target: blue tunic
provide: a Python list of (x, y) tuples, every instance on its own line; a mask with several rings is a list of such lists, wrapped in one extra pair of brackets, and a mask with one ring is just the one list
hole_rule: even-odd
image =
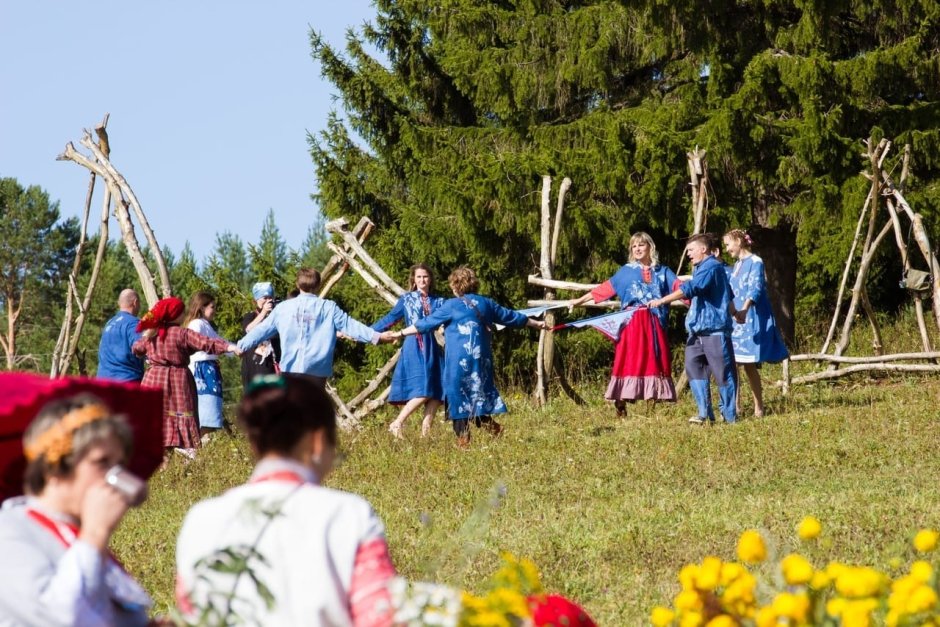
[[(443, 400), (442, 368), (443, 360), (443, 352), (433, 336), (433, 331), (406, 337), (401, 348), (401, 356), (394, 371), (389, 398), (390, 404), (402, 404), (414, 398), (427, 398)], [(404, 318), (404, 326), (412, 326), (441, 307), (445, 301), (442, 297), (432, 295), (422, 298), (421, 292), (416, 290), (402, 294), (391, 311), (372, 326), (375, 331), (383, 332)]]
[(446, 346), (444, 372), (444, 390), (451, 419), (465, 419), (488, 415), (505, 413), (507, 409), (495, 386), (491, 344), (492, 327), (496, 323), (512, 327), (526, 326), (527, 319), (525, 315), (501, 306), (489, 298), (473, 294), (467, 294), (461, 297), (446, 300), (442, 306), (429, 316), (416, 322), (415, 326), (420, 333), (425, 333), (443, 324), (445, 328)]
[(724, 264), (714, 257), (710, 255), (694, 266), (692, 279), (681, 284), (679, 288), (685, 298), (691, 298), (692, 302), (686, 317), (685, 327), (690, 337), (720, 334), (730, 334), (732, 327), (732, 321), (728, 306), (732, 297), (728, 274), (724, 268)]
[[(644, 305), (652, 300), (661, 298), (671, 293), (677, 280), (675, 273), (668, 267), (661, 265), (650, 268), (651, 282), (645, 282), (643, 275), (644, 266), (636, 262), (631, 262), (622, 266), (610, 280), (610, 284), (617, 294), (621, 302), (622, 309)], [(651, 310), (659, 319), (661, 326), (666, 329), (670, 309), (667, 304)], [(624, 320), (624, 326), (629, 323), (629, 317)]]
[(742, 325), (735, 320), (732, 331), (732, 340), (735, 358), (738, 363), (759, 363), (768, 362), (775, 363), (787, 358), (789, 354), (776, 326), (769, 297), (767, 292), (764, 265), (761, 258), (753, 254), (737, 261), (731, 273), (731, 286), (734, 293), (734, 304), (737, 309), (743, 308), (745, 300), (749, 299), (753, 302), (747, 312), (745, 321)]

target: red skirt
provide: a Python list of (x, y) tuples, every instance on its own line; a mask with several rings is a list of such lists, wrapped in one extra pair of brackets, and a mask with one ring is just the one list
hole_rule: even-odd
[(657, 316), (653, 315), (648, 308), (640, 308), (635, 311), (628, 324), (622, 329), (616, 346), (613, 369), (609, 385), (605, 394), (605, 399), (629, 401), (648, 399), (676, 401), (676, 393), (671, 374), (670, 356), (666, 335)]

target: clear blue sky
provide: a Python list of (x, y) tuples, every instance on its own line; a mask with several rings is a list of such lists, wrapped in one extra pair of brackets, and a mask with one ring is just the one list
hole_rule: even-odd
[[(255, 243), (269, 207), (289, 247), (299, 247), (318, 211), (310, 195), (317, 187), (306, 136), (323, 128), (330, 109), (339, 108), (334, 87), (320, 79), (320, 68), (310, 55), (309, 28), (322, 32), (328, 42), (343, 48), (346, 30), (374, 17), (371, 0), (258, 2), (241, 0), (48, 2), (37, 0), (0, 0), (0, 59), (4, 59), (0, 93), (0, 177), (14, 177), (24, 186), (39, 185), (59, 204), (62, 216), (81, 216), (89, 173), (73, 162), (55, 160), (69, 140), (79, 149), (83, 128), (93, 128), (108, 111), (113, 163), (133, 187), (161, 245), (168, 245), (177, 254), (188, 240), (200, 261), (213, 249), (216, 232), (228, 230)], [(97, 231), (100, 195), (92, 205), (92, 231)], [(113, 218), (110, 233), (118, 232)]]

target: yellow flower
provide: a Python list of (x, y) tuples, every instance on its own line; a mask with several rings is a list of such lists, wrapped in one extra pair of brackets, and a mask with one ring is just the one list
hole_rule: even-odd
[(918, 560), (911, 565), (910, 576), (921, 583), (928, 583), (933, 575), (933, 569), (930, 563), (922, 560)]
[(738, 557), (742, 562), (753, 563), (763, 562), (767, 556), (767, 550), (763, 539), (757, 530), (745, 530), (740, 537), (737, 548), (737, 553)]
[(776, 627), (778, 623), (777, 617), (770, 606), (766, 606), (759, 609), (756, 616), (756, 623), (757, 627)]
[(742, 565), (734, 562), (728, 562), (721, 565), (720, 585), (727, 586), (729, 585), (743, 575), (746, 571)]
[(714, 617), (706, 625), (706, 627), (735, 627), (739, 624), (732, 617), (725, 614)]
[(674, 598), (674, 605), (677, 610), (684, 611), (697, 611), (703, 608), (703, 602), (698, 592), (691, 590), (683, 590)]
[(843, 627), (869, 627), (872, 623), (871, 615), (878, 606), (878, 602), (873, 599), (862, 599), (864, 600), (847, 601), (841, 615)]
[(717, 557), (713, 556), (707, 556), (703, 561), (700, 567), (696, 580), (696, 588), (703, 591), (712, 591), (718, 586), (720, 579), (722, 565), (722, 561)]
[(820, 535), (822, 528), (820, 521), (816, 518), (812, 516), (807, 516), (798, 524), (798, 535), (803, 540), (809, 540), (814, 539)]
[(786, 581), (789, 585), (802, 585), (811, 581), (814, 571), (812, 564), (799, 554), (788, 554), (781, 562), (781, 566), (784, 577)]
[(913, 541), (914, 546), (917, 551), (923, 553), (930, 552), (936, 549), (940, 535), (937, 531), (930, 529), (923, 529), (916, 534)]
[(693, 590), (696, 588), (696, 584), (699, 568), (697, 564), (688, 564), (681, 569), (679, 575), (679, 580), (683, 590)]
[(905, 608), (907, 613), (915, 614), (929, 610), (936, 606), (938, 599), (936, 592), (928, 585), (921, 585), (912, 591)]
[(846, 567), (836, 578), (836, 589), (841, 595), (851, 598), (861, 598), (873, 596), (879, 593), (885, 582), (884, 575), (870, 567)]
[(784, 592), (777, 595), (774, 599), (771, 606), (773, 611), (777, 616), (788, 618), (795, 622), (799, 623), (804, 622), (809, 609), (809, 600), (805, 594), (793, 594)]
[(690, 612), (682, 614), (680, 621), (680, 627), (700, 627), (703, 623), (703, 616), (697, 612)]
[(821, 590), (827, 587), (831, 580), (828, 574), (823, 570), (819, 570), (814, 573), (809, 586), (815, 590)]
[(667, 627), (672, 624), (676, 614), (670, 609), (662, 606), (657, 606), (651, 611), (650, 621), (654, 627)]

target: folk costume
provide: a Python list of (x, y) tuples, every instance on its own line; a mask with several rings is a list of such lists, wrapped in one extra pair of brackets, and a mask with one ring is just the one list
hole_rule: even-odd
[(473, 419), (508, 412), (504, 402), (495, 386), (491, 338), (493, 325), (498, 323), (510, 327), (524, 327), (529, 319), (523, 314), (501, 306), (489, 298), (474, 294), (467, 294), (460, 297), (448, 299), (432, 314), (413, 323), (419, 333), (429, 333), (439, 326), (444, 325), (446, 346), (443, 377), (444, 391), (450, 417), (453, 421)]
[(775, 363), (786, 359), (789, 354), (776, 325), (769, 297), (767, 291), (764, 264), (761, 258), (753, 253), (746, 257), (737, 260), (731, 272), (731, 287), (734, 294), (734, 303), (737, 310), (743, 309), (745, 301), (751, 299), (752, 305), (747, 309), (745, 323), (734, 322), (731, 335), (736, 363)]
[(369, 327), (351, 317), (334, 302), (302, 291), (298, 296), (278, 304), (267, 318), (246, 334), (236, 345), (243, 352), (248, 352), (262, 342), (279, 334), (282, 350), (281, 371), (309, 375), (323, 382), (332, 375), (337, 330), (359, 342), (378, 344), (381, 335)]
[(139, 320), (129, 312), (119, 311), (105, 324), (99, 345), (97, 377), (121, 381), (139, 382), (142, 378), (144, 373), (144, 362), (132, 352), (132, 345), (141, 335), (135, 330)]
[(184, 304), (179, 298), (169, 297), (161, 300), (140, 320), (138, 331), (155, 330), (156, 334), (138, 340), (133, 347), (134, 353), (140, 356), (146, 356), (150, 364), (140, 385), (159, 388), (164, 391), (163, 400), (163, 439), (164, 447), (192, 450), (200, 446), (196, 385), (193, 376), (188, 367), (190, 355), (199, 351), (218, 355), (227, 351), (228, 343), (221, 339), (205, 337), (189, 329), (179, 327), (175, 322), (183, 312)]
[[(189, 368), (193, 375), (196, 387), (199, 424), (200, 428), (219, 429), (224, 427), (223, 414), (223, 399), (222, 378), (217, 356), (204, 351), (198, 351), (189, 357)], [(190, 321), (186, 328), (208, 338), (222, 339), (208, 321), (201, 318), (197, 318)]]
[[(260, 460), (248, 483), (194, 506), (186, 516), (177, 543), (177, 605), (187, 619), (203, 619), (209, 624), (229, 624), (235, 616), (241, 624), (382, 627), (391, 625), (393, 612), (387, 585), (395, 575), (384, 534), (384, 526), (369, 504), (357, 495), (319, 486), (315, 473), (307, 467), (283, 458)], [(244, 560), (246, 572), (241, 574), (210, 567), (214, 558), (224, 559), (234, 551)]]
[(634, 261), (622, 266), (615, 275), (594, 289), (591, 294), (595, 303), (603, 302), (615, 295), (619, 297), (622, 310), (627, 314), (617, 340), (613, 368), (605, 399), (616, 401), (634, 401), (644, 399), (676, 401), (676, 393), (671, 374), (670, 354), (665, 329), (668, 321), (669, 305), (653, 309), (646, 307), (646, 303), (670, 294), (678, 279), (671, 269), (662, 265), (646, 266)]
[[(279, 373), (280, 352), (279, 336), (276, 334), (268, 340), (261, 342), (251, 351), (244, 352), (241, 356), (241, 373), (243, 390), (246, 390), (254, 377)], [(252, 287), (252, 296), (256, 302), (264, 298), (274, 298), (274, 292), (273, 285), (269, 282), (257, 282)], [(261, 310), (257, 308), (253, 311), (248, 312), (242, 317), (241, 324), (242, 332), (247, 334), (249, 325), (256, 319)]]
[[(406, 336), (401, 347), (401, 355), (394, 371), (388, 401), (394, 405), (402, 405), (415, 398), (427, 398), (439, 400), (444, 399), (442, 376), (444, 358), (442, 349), (436, 342), (433, 331)], [(427, 317), (440, 308), (445, 301), (441, 296), (425, 295), (418, 289), (401, 295), (392, 310), (371, 327), (381, 333), (403, 319), (405, 327), (410, 326)]]
[(710, 255), (694, 266), (692, 278), (678, 286), (685, 298), (692, 298), (685, 324), (688, 334), (685, 353), (685, 364), (690, 387), (698, 407), (698, 416), (695, 422), (715, 421), (710, 392), (709, 375), (714, 377), (718, 386), (722, 412), (725, 422), (732, 423), (736, 421), (737, 384), (734, 352), (731, 340), (732, 321), (729, 308), (732, 295), (727, 273), (722, 262)]
[(152, 601), (140, 585), (109, 555), (104, 555), (96, 548), (78, 539), (80, 531), (76, 521), (69, 516), (42, 508), (34, 498), (19, 497), (5, 501), (0, 512), (0, 568), (0, 625), (40, 627), (103, 627), (146, 626)]

